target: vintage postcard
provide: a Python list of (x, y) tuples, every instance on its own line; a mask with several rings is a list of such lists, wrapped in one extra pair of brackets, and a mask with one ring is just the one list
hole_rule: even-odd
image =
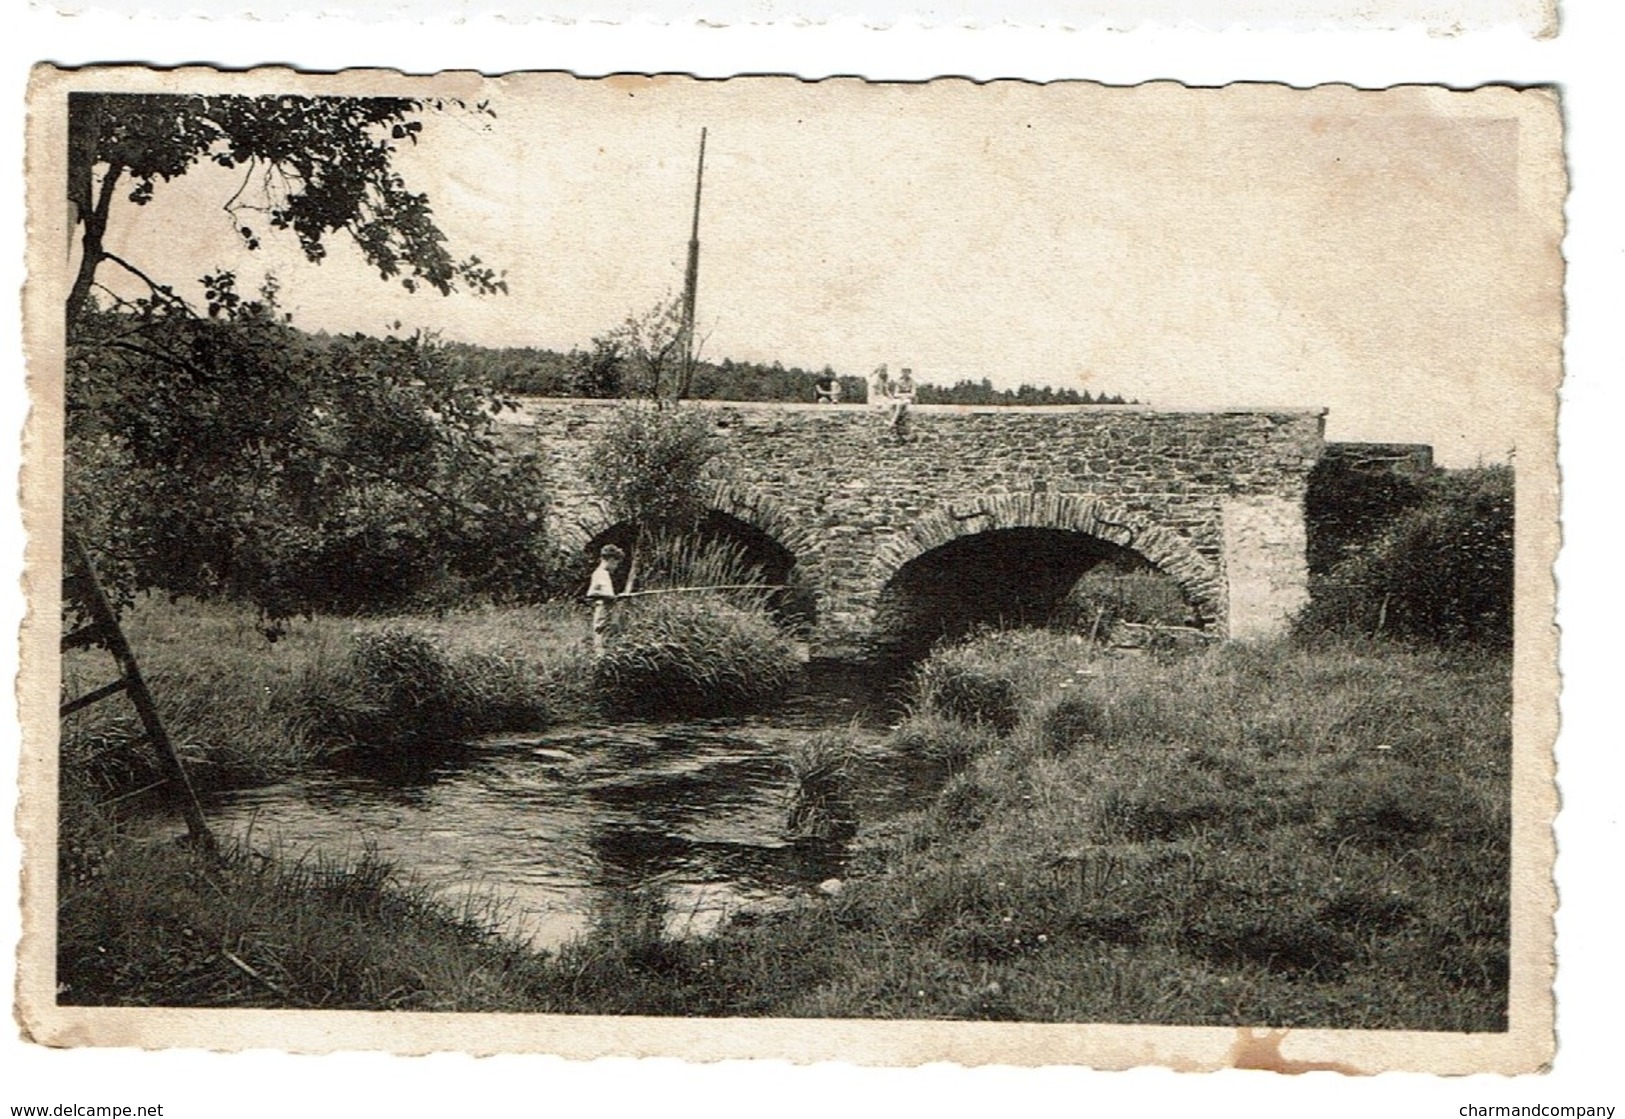
[(132, 66), (34, 72), (28, 125), (28, 616), (23, 649), (25, 908), (18, 1018), (42, 1045), (440, 1051), (1300, 1071), (1534, 1072), (1553, 1058), (1556, 404), (1561, 372), (1564, 156), (1554, 90), (823, 81), (784, 78), (167, 71)]

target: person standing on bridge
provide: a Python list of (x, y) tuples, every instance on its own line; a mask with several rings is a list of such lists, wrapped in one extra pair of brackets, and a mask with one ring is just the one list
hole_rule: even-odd
[(601, 657), (604, 651), (604, 641), (613, 603), (617, 596), (613, 578), (626, 554), (617, 545), (607, 544), (600, 551), (600, 561), (590, 579), (587, 598), (593, 605), (592, 626), (592, 636), (594, 657)]

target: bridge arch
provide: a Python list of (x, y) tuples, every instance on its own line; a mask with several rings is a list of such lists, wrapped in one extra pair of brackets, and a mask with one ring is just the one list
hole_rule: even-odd
[[(1080, 572), (1097, 562), (1122, 557), (1145, 562), (1171, 579), (1200, 618), (1207, 620), (1223, 618), (1222, 585), (1217, 565), (1178, 533), (1154, 524), (1143, 516), (1087, 495), (1041, 493), (979, 497), (943, 504), (879, 547), (875, 557), (875, 583), (882, 588), (875, 621), (875, 637), (884, 641), (892, 594), (928, 556), (971, 555), (979, 541), (1003, 538), (1016, 548), (1052, 552), (1057, 562), (1068, 545), (1057, 545), (1056, 537), (1088, 538), (1089, 544), (1080, 554), (1072, 547), (1080, 568), (1067, 573), (1060, 562), (1044, 574), (1061, 579), (1050, 591), (1063, 593)], [(1015, 577), (1033, 579), (1031, 572)], [(997, 586), (987, 588), (996, 597)]]
[[(789, 511), (771, 497), (749, 486), (725, 482), (716, 485), (701, 504), (709, 511), (724, 515), (769, 537), (793, 556), (805, 555), (812, 543), (812, 534), (799, 524)], [(620, 525), (602, 501), (593, 503), (585, 515), (575, 520), (558, 524), (554, 529), (557, 540), (568, 550), (588, 552)]]
[[(811, 628), (817, 621), (817, 596), (798, 566), (815, 540), (775, 499), (748, 486), (725, 482), (715, 487), (705, 501), (697, 532), (702, 539), (721, 539), (739, 547), (746, 562), (758, 568), (764, 582), (780, 586), (768, 599), (776, 615), (799, 629)], [(594, 559), (598, 548), (610, 542), (631, 550), (635, 531), (630, 523), (617, 520), (601, 505), (575, 524), (564, 546), (580, 550), (587, 560)]]

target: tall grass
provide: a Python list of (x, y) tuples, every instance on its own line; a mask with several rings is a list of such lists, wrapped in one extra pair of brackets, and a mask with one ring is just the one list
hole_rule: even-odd
[(328, 671), (307, 678), (301, 708), (314, 733), (331, 742), (384, 746), (450, 742), (502, 729), (532, 729), (581, 715), (589, 705), (591, 667), (586, 648), (586, 621), (580, 612), (562, 604), (544, 607), (490, 608), (433, 618), (398, 619), (356, 631), (350, 638), (347, 659)]
[(461, 906), (448, 904), (366, 851), (347, 863), (308, 859), (274, 859), (234, 846), (218, 859), (172, 844), (145, 844), (118, 837), (106, 819), (80, 813), (71, 844), (65, 845), (59, 887), (57, 958), (58, 1000), (67, 1005), (99, 1005), (456, 1010), (520, 1010), (536, 1002), (529, 988), (545, 974), (546, 960), (494, 935), (490, 906), (471, 898)]
[(858, 813), (853, 786), (857, 779), (855, 749), (851, 732), (844, 730), (829, 730), (799, 741), (785, 756), (792, 780), (792, 788), (785, 829), (792, 838), (824, 841), (849, 839), (858, 829)]
[(1083, 637), (1044, 630), (983, 630), (964, 641), (939, 647), (915, 669), (910, 685), (910, 710), (915, 714), (932, 715), (1006, 732), (1015, 725), (1025, 704), (1034, 697), (1060, 685), (1072, 669), (1065, 667), (1085, 655)]
[(759, 568), (750, 562), (742, 544), (724, 539), (696, 535), (660, 534), (643, 543), (636, 551), (638, 570), (637, 590), (656, 591), (690, 590), (696, 588), (726, 588), (709, 592), (742, 610), (761, 611), (768, 608), (775, 589), (768, 587)]
[(1193, 621), (1193, 610), (1174, 580), (1158, 570), (1122, 570), (1109, 563), (1093, 567), (1077, 581), (1057, 608), (1052, 623), (1063, 629), (1104, 637), (1120, 622), (1155, 625), (1187, 625)]
[(606, 650), (594, 665), (593, 682), (599, 700), (612, 713), (635, 715), (713, 715), (758, 708), (782, 695), (799, 672), (800, 662), (794, 644), (775, 624), (768, 608), (770, 591), (739, 549), (724, 542), (676, 537), (659, 540), (639, 551), (644, 572), (639, 588), (656, 593), (617, 602), (606, 637)]
[[(189, 760), (196, 779), (206, 784), (234, 784), (261, 781), (309, 762), (327, 748), (301, 714), (310, 679), (336, 671), (347, 655), (348, 627), (331, 619), (295, 623), (275, 644), (268, 640), (251, 611), (225, 605), (143, 596), (126, 613), (122, 623), (172, 739)], [(94, 705), (63, 721), (62, 766), (65, 774), (78, 775), (107, 793), (123, 792), (162, 778), (157, 756), (145, 747), (131, 748), (140, 728), (131, 705), (117, 697)], [(89, 648), (63, 656), (64, 695), (81, 694), (113, 678), (117, 668), (107, 652)]]
[[(489, 608), (436, 618), (344, 619), (318, 617), (289, 623), (277, 641), (269, 640), (250, 611), (225, 604), (145, 598), (128, 611), (123, 622), (166, 726), (200, 784), (218, 786), (263, 783), (345, 747), (414, 745), (511, 727), (530, 729), (582, 711), (590, 683), (585, 617), (568, 607)], [(139, 732), (133, 709), (121, 700), (109, 700), (86, 709), (63, 723), (63, 772), (113, 796), (159, 781), (163, 773), (150, 749), (132, 746)], [(110, 655), (95, 649), (69, 653), (63, 660), (65, 691), (77, 695), (111, 678), (115, 671)]]
[(683, 595), (620, 603), (608, 634), (606, 651), (594, 665), (593, 684), (600, 702), (612, 713), (643, 716), (724, 714), (759, 708), (784, 693), (801, 668), (794, 646), (762, 612), (743, 609), (716, 595)]

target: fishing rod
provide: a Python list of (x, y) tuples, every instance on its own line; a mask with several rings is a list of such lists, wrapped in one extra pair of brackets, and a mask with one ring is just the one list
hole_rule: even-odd
[(628, 592), (616, 595), (616, 600), (628, 598), (667, 594), (695, 593), (711, 591), (738, 590), (766, 590), (791, 589), (789, 584), (776, 584), (742, 583), (736, 584), (690, 587), (665, 588)]

